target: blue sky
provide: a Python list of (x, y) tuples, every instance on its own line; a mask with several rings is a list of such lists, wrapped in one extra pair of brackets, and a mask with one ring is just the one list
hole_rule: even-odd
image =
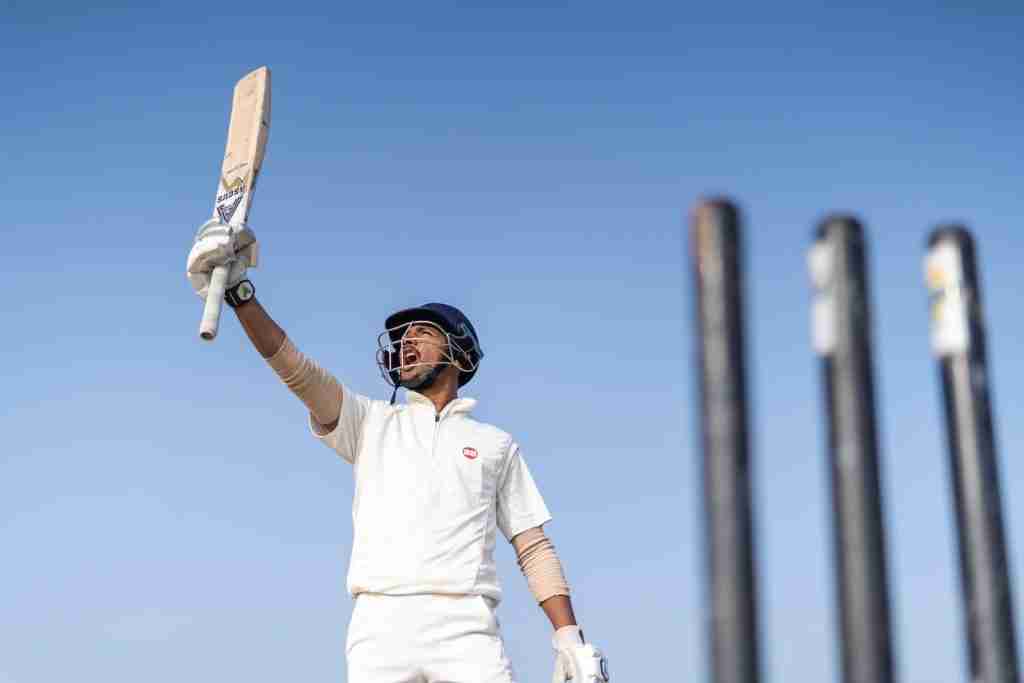
[[(837, 677), (826, 467), (817, 367), (810, 349), (806, 253), (813, 223), (829, 210), (854, 210), (869, 229), (886, 510), (900, 678), (917, 683), (960, 681), (965, 674), (946, 457), (921, 270), (926, 235), (939, 221), (966, 220), (977, 236), (985, 290), (1007, 521), (1015, 580), (1024, 564), (1024, 462), (1015, 457), (1023, 442), (1018, 281), (1024, 243), (1020, 230), (1022, 9), (1011, 3), (900, 3), (900, 7), (650, 3), (439, 3), (257, 5), (177, 3), (173, 10), (92, 7), (78, 3), (7, 3), (0, 26), (5, 87), (0, 95), (1, 200), (6, 264), (1, 273), (6, 401), (0, 402), (0, 548), (0, 681), (344, 680), (343, 642), (351, 603), (343, 588), (350, 540), (350, 467), (306, 435), (303, 411), (254, 352), (229, 314), (214, 345), (197, 341), (200, 307), (183, 274), (193, 229), (210, 214), (234, 80), (262, 63), (273, 69), (273, 126), (252, 220), (264, 261), (252, 275), (262, 302), (301, 348), (362, 393), (386, 397), (373, 361), (374, 341), (388, 312), (433, 299), (457, 304), (473, 318), (488, 356), (468, 393), (481, 400), (477, 415), (514, 433), (555, 517), (548, 529), (563, 559), (586, 635), (606, 649), (621, 680), (700, 680), (705, 672), (690, 277), (686, 268), (685, 215), (700, 194), (727, 193), (742, 203), (745, 216), (765, 673), (772, 682), (815, 683)], [(550, 678), (549, 626), (530, 598), (509, 547), (500, 547), (499, 567), (507, 592), (499, 614), (521, 682)]]

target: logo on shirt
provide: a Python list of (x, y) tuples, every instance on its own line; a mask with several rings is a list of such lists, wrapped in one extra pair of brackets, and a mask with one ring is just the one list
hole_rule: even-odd
[(468, 459), (472, 460), (478, 458), (478, 453), (476, 449), (471, 447), (463, 448), (462, 454)]

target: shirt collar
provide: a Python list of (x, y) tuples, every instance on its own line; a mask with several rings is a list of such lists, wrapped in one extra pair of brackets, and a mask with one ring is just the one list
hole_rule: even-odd
[[(469, 414), (478, 402), (474, 399), (469, 397), (456, 397), (445, 406), (438, 416), (439, 417), (456, 414)], [(406, 394), (406, 401), (408, 405), (421, 405), (430, 408), (433, 412), (435, 409), (434, 404), (429, 398), (418, 392), (407, 389)]]

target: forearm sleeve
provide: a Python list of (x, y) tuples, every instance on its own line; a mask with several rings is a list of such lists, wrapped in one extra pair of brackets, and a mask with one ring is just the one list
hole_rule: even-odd
[(519, 533), (512, 540), (519, 566), (527, 580), (529, 588), (539, 604), (556, 595), (569, 595), (570, 591), (559, 560), (552, 543), (546, 536), (541, 527), (535, 527)]
[(298, 350), (286, 336), (283, 343), (275, 354), (266, 360), (286, 385), (308, 408), (314, 419), (322, 425), (328, 425), (338, 420), (342, 402), (342, 388), (336, 378)]

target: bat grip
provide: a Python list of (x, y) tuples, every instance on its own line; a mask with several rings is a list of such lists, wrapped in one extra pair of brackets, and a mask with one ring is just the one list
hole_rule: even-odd
[(220, 316), (228, 276), (230, 272), (230, 264), (217, 265), (212, 272), (206, 298), (199, 332), (201, 338), (207, 341), (211, 341), (217, 336)]

